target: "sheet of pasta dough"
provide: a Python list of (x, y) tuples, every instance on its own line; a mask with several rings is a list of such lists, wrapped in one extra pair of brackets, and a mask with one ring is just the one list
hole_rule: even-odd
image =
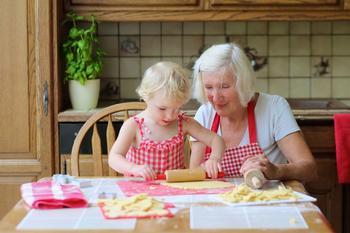
[(210, 180), (206, 181), (200, 181), (184, 182), (165, 183), (167, 182), (161, 183), (161, 185), (177, 188), (184, 189), (213, 189), (222, 188), (233, 187), (234, 185), (228, 182), (220, 181), (213, 181)]

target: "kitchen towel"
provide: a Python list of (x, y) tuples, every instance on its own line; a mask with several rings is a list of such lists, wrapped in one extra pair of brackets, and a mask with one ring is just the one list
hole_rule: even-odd
[(88, 203), (80, 189), (79, 186), (73, 185), (62, 185), (58, 184), (53, 181), (41, 181), (37, 182), (27, 183), (21, 185), (21, 194), (24, 201), (31, 207), (37, 209), (46, 209), (69, 208), (76, 208), (87, 207)]
[(339, 183), (350, 183), (350, 114), (334, 114), (334, 122), (336, 153), (337, 169), (338, 175), (338, 179)]

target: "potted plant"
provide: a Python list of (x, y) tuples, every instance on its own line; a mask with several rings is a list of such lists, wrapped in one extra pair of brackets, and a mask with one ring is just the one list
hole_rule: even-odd
[(102, 71), (102, 58), (104, 54), (100, 49), (96, 47), (98, 40), (96, 33), (97, 26), (94, 16), (90, 16), (88, 22), (91, 24), (87, 27), (78, 26), (77, 22), (85, 20), (83, 16), (79, 16), (74, 12), (70, 12), (66, 14), (68, 22), (69, 21), (73, 24), (69, 31), (67, 38), (63, 44), (63, 49), (65, 60), (65, 73), (64, 80), (68, 81), (69, 91), (69, 96), (74, 110), (88, 110), (96, 107), (98, 102), (100, 87), (100, 81), (99, 76)]

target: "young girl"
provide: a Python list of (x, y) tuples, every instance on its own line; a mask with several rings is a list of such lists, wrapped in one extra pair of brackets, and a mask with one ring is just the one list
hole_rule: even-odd
[(184, 159), (184, 136), (190, 135), (213, 149), (210, 158), (204, 164), (204, 168), (210, 177), (216, 178), (218, 171), (221, 171), (220, 162), (222, 155), (225, 150), (225, 145), (222, 139), (214, 133), (206, 129), (190, 117), (185, 117), (180, 112), (180, 108), (189, 100), (190, 96), (191, 87), (187, 72), (183, 68), (176, 64), (171, 62), (160, 62), (147, 69), (140, 85), (137, 90), (140, 97), (145, 101), (147, 105), (146, 109), (137, 115), (125, 121), (120, 130), (118, 137), (113, 145), (109, 155), (109, 166), (120, 173), (137, 177), (142, 177), (148, 180), (155, 179), (157, 174), (163, 173), (167, 170), (185, 168)]

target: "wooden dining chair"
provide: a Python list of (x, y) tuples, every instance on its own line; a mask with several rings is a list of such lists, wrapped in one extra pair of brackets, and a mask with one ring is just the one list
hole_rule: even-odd
[(146, 108), (146, 104), (143, 102), (127, 102), (113, 105), (102, 109), (91, 116), (80, 129), (74, 141), (71, 154), (70, 160), (70, 164), (67, 164), (68, 169), (68, 173), (74, 176), (81, 176), (80, 164), (81, 165), (80, 157), (87, 157), (85, 156), (80, 156), (80, 150), (83, 140), (91, 128), (92, 130), (91, 145), (92, 153), (91, 158), (92, 166), (92, 170), (88, 175), (97, 176), (116, 176), (118, 175), (113, 169), (104, 167), (104, 161), (106, 161), (106, 156), (102, 155), (101, 139), (98, 131), (97, 124), (99, 122), (107, 122), (107, 127), (105, 136), (107, 145), (107, 158), (111, 148), (113, 144), (116, 139), (116, 135), (115, 130), (113, 125), (113, 121), (121, 121), (123, 122), (131, 116), (137, 114), (136, 110), (143, 110)]

